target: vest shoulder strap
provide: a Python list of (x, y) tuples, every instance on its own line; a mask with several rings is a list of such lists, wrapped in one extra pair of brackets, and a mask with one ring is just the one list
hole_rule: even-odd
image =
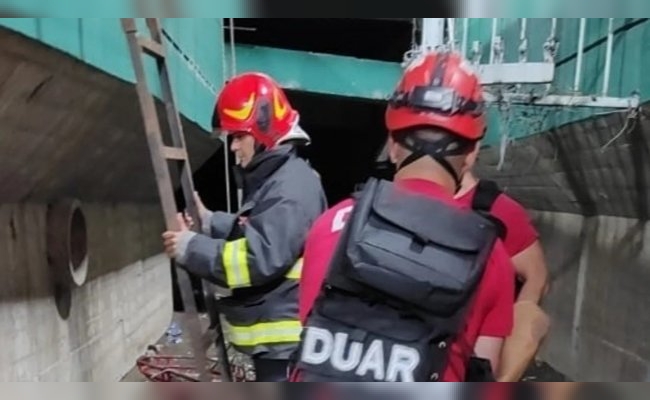
[(472, 209), (480, 211), (490, 212), (498, 196), (503, 193), (496, 182), (488, 180), (479, 180), (475, 192), (472, 202)]
[(496, 182), (488, 180), (479, 180), (472, 201), (472, 209), (482, 214), (492, 221), (496, 225), (498, 232), (498, 236), (503, 240), (507, 233), (507, 228), (501, 220), (491, 214), (493, 206), (497, 199), (503, 192)]

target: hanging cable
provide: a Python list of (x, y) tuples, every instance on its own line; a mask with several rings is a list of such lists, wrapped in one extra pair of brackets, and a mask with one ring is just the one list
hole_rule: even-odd
[(236, 62), (235, 39), (235, 33), (234, 18), (229, 18), (230, 37), (231, 59), (231, 76), (237, 75), (236, 74)]
[[(188, 68), (194, 75), (198, 82), (214, 96), (216, 96), (218, 89), (208, 79), (191, 56), (190, 57), (164, 28), (162, 31), (163, 35), (181, 57), (181, 58)], [(224, 164), (225, 170), (227, 210), (230, 214), (232, 211), (231, 191), (230, 178), (230, 172), (229, 151), (227, 141), (224, 139)], [(229, 77), (235, 74), (234, 70), (235, 66), (234, 58), (235, 54), (234, 43), (231, 43), (231, 55), (232, 59), (231, 65), (233, 70), (230, 76), (227, 69), (225, 41), (223, 43), (221, 56), (222, 60), (222, 84), (225, 84)], [(231, 17), (230, 26), (231, 33), (230, 35), (232, 41), (234, 38), (234, 25)]]
[[(224, 160), (225, 179), (226, 187), (227, 211), (228, 213), (232, 213), (231, 188), (230, 165), (230, 160), (227, 136), (222, 134), (221, 138), (223, 142)], [(234, 65), (230, 75), (227, 70), (225, 40), (222, 40), (222, 57), (223, 79), (222, 83), (225, 85), (229, 78), (234, 75)], [(230, 32), (231, 41), (234, 35), (233, 32), (232, 18), (231, 17)]]
[[(227, 59), (226, 54), (226, 44), (225, 39), (222, 35), (221, 57), (222, 65), (222, 84), (225, 84), (228, 79), (229, 76)], [(225, 30), (225, 26), (222, 25), (223, 30)], [(220, 22), (221, 25), (224, 22)]]
[(401, 66), (405, 67), (415, 58), (420, 54), (420, 46), (417, 39), (418, 23), (418, 18), (412, 18), (411, 43), (411, 48), (404, 53), (402, 62)]
[[(235, 29), (234, 18), (229, 18), (230, 41), (231, 59), (231, 77), (237, 75), (236, 58)], [(243, 195), (243, 189), (239, 187), (237, 189), (237, 203), (238, 211), (241, 207)]]
[(497, 171), (501, 171), (505, 163), (506, 155), (507, 150), (511, 140), (509, 133), (509, 129), (511, 121), (512, 112), (511, 105), (508, 101), (504, 101), (504, 103), (498, 105), (500, 111), (505, 111), (506, 116), (501, 118), (500, 135), (499, 156), (499, 161), (497, 167)]
[(623, 127), (619, 131), (619, 132), (600, 148), (601, 153), (604, 153), (609, 146), (611, 145), (622, 136), (630, 132), (635, 128), (638, 121), (639, 113), (639, 109), (626, 110), (627, 114)]
[(448, 47), (451, 51), (455, 51), (456, 49), (456, 44), (455, 19), (453, 18), (448, 18), (446, 19), (447, 29), (447, 33)]
[(162, 33), (165, 38), (172, 46), (180, 56), (182, 61), (185, 63), (188, 68), (194, 75), (198, 82), (214, 96), (217, 92), (217, 88), (208, 79), (191, 56), (189, 56), (173, 38), (168, 31), (163, 28)]
[(412, 18), (411, 42), (411, 49), (416, 49), (418, 45), (417, 37), (418, 25), (418, 19), (416, 18)]

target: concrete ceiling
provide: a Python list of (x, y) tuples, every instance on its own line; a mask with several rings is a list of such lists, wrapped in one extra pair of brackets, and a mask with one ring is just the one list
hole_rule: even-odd
[[(45, 45), (0, 28), (0, 202), (46, 201), (56, 197), (73, 196), (86, 201), (118, 201), (157, 202), (157, 191), (134, 86), (104, 73)], [(183, 119), (192, 166), (195, 171), (219, 148), (218, 144), (196, 125)], [(162, 109), (158, 103), (159, 120), (165, 121)]]

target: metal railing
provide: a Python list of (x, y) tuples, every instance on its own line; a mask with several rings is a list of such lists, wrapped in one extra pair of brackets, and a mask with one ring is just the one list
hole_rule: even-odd
[[(573, 86), (564, 92), (552, 93), (557, 70), (556, 59), (560, 43), (558, 39), (558, 18), (551, 18), (549, 33), (541, 48), (541, 61), (536, 62), (530, 61), (532, 52), (536, 50), (530, 47), (529, 36), (530, 21), (526, 18), (518, 19), (519, 28), (517, 58), (514, 62), (505, 62), (506, 46), (509, 44), (501, 33), (503, 29), (499, 26), (500, 18), (492, 18), (490, 42), (488, 47), (476, 39), (470, 45), (470, 18), (457, 19), (423, 18), (420, 51), (440, 47), (461, 51), (473, 64), (490, 94), (488, 98), (491, 102), (502, 101), (535, 105), (617, 108), (637, 108), (640, 101), (638, 93), (631, 93), (629, 97), (610, 96), (610, 88), (614, 38), (618, 31), (614, 29), (614, 19), (609, 17), (606, 39), (606, 49), (602, 89), (594, 93), (584, 93), (582, 86), (585, 67), (584, 57), (586, 49), (592, 48), (593, 44), (585, 45), (588, 22), (587, 18), (579, 18)], [(485, 47), (490, 51), (487, 63), (482, 62)], [(525, 92), (518, 90), (527, 84)], [(462, 27), (458, 36), (458, 26)]]

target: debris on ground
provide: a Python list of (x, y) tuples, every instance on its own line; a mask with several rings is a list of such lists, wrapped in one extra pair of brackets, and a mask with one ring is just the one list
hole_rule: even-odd
[[(143, 354), (137, 361), (135, 367), (121, 380), (128, 382), (141, 382), (145, 381), (164, 382), (176, 382), (181, 381), (192, 382), (198, 380), (198, 375), (192, 355), (191, 339), (188, 330), (184, 328), (184, 321), (192, 317), (183, 313), (175, 313), (171, 323), (162, 338), (155, 344), (143, 349)], [(229, 345), (228, 352), (233, 378), (236, 382), (255, 381), (255, 374), (253, 364), (249, 357), (236, 351)], [(212, 381), (222, 381), (220, 364), (214, 344), (207, 349), (208, 371)], [(201, 314), (200, 319), (203, 329), (207, 329), (210, 319)]]
[[(183, 327), (183, 321), (190, 316), (177, 312), (165, 334), (158, 343), (143, 350), (143, 356), (138, 359), (137, 364), (130, 373), (124, 377), (122, 381), (133, 382), (154, 381), (158, 382), (183, 381), (196, 381), (198, 374), (193, 364), (192, 349), (188, 332)], [(522, 381), (533, 382), (571, 382), (567, 377), (542, 360), (535, 360), (526, 372)], [(236, 351), (229, 345), (228, 352), (233, 378), (237, 382), (255, 382), (255, 375), (253, 364), (249, 357)], [(216, 350), (213, 344), (207, 351), (209, 373), (213, 381), (221, 381), (220, 364), (216, 356)], [(202, 315), (201, 322), (206, 328), (210, 320)]]
[(170, 326), (167, 330), (166, 332), (167, 342), (169, 344), (177, 344), (182, 343), (183, 339), (182, 338), (183, 331), (179, 325), (176, 321), (173, 321)]

